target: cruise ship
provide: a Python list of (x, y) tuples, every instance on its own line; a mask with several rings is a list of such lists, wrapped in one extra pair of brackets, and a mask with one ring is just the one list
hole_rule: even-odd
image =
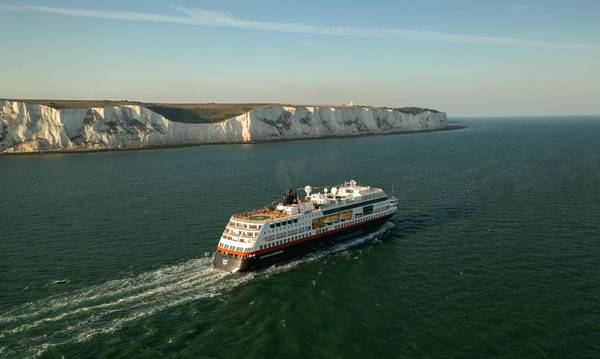
[(397, 211), (397, 198), (386, 194), (383, 189), (359, 184), (354, 179), (337, 186), (325, 187), (319, 193), (310, 186), (306, 186), (302, 191), (306, 194), (303, 199), (298, 196), (297, 191), (287, 190), (281, 202), (253, 211), (232, 214), (217, 246), (213, 263), (215, 269), (230, 272), (244, 272), (266, 267), (275, 263), (367, 233), (383, 223)]

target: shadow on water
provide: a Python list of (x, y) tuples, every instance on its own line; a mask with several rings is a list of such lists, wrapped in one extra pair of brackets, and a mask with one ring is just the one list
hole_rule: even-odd
[(288, 269), (302, 263), (347, 251), (368, 246), (375, 243), (418, 233), (429, 229), (433, 227), (443, 225), (454, 221), (474, 218), (476, 211), (474, 208), (466, 208), (447, 207), (443, 208), (437, 208), (425, 213), (413, 213), (403, 216), (399, 214), (386, 222), (376, 230), (363, 235), (351, 240), (339, 242), (303, 256), (290, 259), (274, 265), (270, 269), (282, 267)]
[(437, 208), (425, 213), (412, 213), (402, 216), (397, 216), (391, 220), (395, 225), (393, 229), (389, 232), (399, 236), (415, 234), (433, 227), (441, 225), (461, 219), (472, 219), (477, 211), (473, 208), (465, 208), (448, 207), (444, 208)]
[(476, 210), (472, 208), (465, 208), (447, 207), (445, 208), (437, 208), (425, 213), (414, 213), (403, 216), (398, 214), (374, 231), (368, 233), (351, 240), (337, 243), (331, 246), (326, 246), (316, 251), (303, 256), (292, 258), (274, 265), (270, 268), (282, 267), (287, 268), (292, 267), (304, 262), (313, 260), (362, 247), (368, 246), (379, 241), (389, 240), (407, 235), (412, 235), (429, 229), (433, 227), (445, 224), (462, 219), (470, 219), (474, 217)]

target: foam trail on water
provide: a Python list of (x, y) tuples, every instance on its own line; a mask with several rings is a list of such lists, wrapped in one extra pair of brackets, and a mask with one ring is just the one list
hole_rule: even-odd
[(98, 335), (114, 332), (134, 322), (173, 307), (201, 299), (215, 297), (255, 278), (267, 278), (272, 274), (286, 271), (300, 264), (316, 260), (325, 256), (343, 252), (350, 248), (369, 243), (394, 226), (393, 222), (387, 222), (376, 232), (316, 252), (288, 263), (250, 274), (234, 275), (213, 271), (211, 267), (212, 258), (204, 258), (191, 260), (172, 266), (164, 267), (129, 278), (114, 280), (87, 288), (24, 304), (0, 315), (0, 357), (37, 357), (56, 346), (84, 342)]
[(2, 355), (17, 356), (35, 356), (57, 345), (87, 340), (97, 334), (106, 333), (117, 330), (127, 323), (190, 300), (217, 295), (222, 291), (237, 284), (240, 280), (226, 274), (211, 270), (211, 258), (203, 258), (189, 261), (173, 266), (162, 268), (130, 278), (110, 281), (99, 285), (22, 305), (0, 316), (0, 346), (3, 350)]
[(203, 258), (188, 261), (179, 265), (167, 267), (162, 267), (154, 271), (141, 274), (135, 277), (110, 281), (98, 286), (95, 286), (74, 292), (67, 297), (61, 295), (44, 300), (41, 307), (38, 302), (32, 302), (16, 308), (0, 316), (0, 325), (4, 323), (34, 317), (63, 308), (87, 302), (101, 301), (111, 297), (121, 297), (125, 294), (140, 291), (147, 288), (155, 288), (159, 283), (163, 285), (172, 281), (182, 280), (182, 274), (196, 270), (203, 271), (210, 270), (210, 258)]

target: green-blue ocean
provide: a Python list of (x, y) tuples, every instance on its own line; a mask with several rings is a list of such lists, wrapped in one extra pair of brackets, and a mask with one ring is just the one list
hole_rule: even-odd
[[(0, 358), (105, 358), (272, 358), (600, 358), (600, 117), (512, 118), (450, 118), (463, 129), (423, 133), (242, 145), (221, 145), (152, 150), (0, 157)], [(393, 191), (400, 203), (399, 212), (376, 232), (281, 265), (250, 274), (224, 274), (211, 270), (211, 257), (228, 218), (234, 212), (256, 208), (274, 201), (286, 188), (337, 184), (349, 179)]]

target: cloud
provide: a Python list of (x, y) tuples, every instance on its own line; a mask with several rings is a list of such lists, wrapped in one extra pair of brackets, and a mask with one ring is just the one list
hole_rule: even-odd
[(404, 40), (485, 45), (514, 46), (532, 48), (544, 48), (590, 50), (600, 50), (600, 46), (587, 44), (534, 40), (523, 38), (495, 36), (487, 36), (419, 30), (364, 28), (348, 26), (335, 26), (279, 22), (272, 22), (249, 20), (244, 19), (218, 11), (173, 7), (177, 15), (166, 15), (141, 12), (54, 7), (33, 5), (0, 5), (0, 11), (41, 13), (75, 17), (117, 20), (126, 21), (140, 21), (231, 28), (270, 32), (293, 33), (373, 39)]

